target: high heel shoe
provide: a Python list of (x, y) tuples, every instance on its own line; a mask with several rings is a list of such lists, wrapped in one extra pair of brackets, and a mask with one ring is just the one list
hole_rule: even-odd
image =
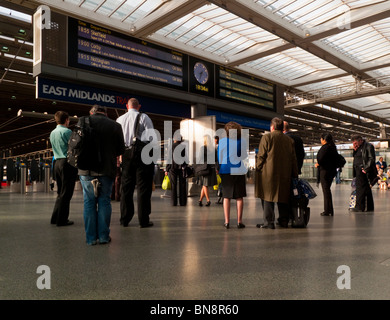
[(206, 205), (204, 206), (210, 206), (211, 205), (211, 201), (207, 201)]
[(241, 229), (239, 228), (245, 228), (245, 225), (242, 223), (238, 223), (237, 226), (237, 228)]
[(229, 223), (225, 223), (224, 226), (226, 229), (229, 229)]
[(199, 206), (203, 206), (202, 201), (200, 199), (198, 202)]

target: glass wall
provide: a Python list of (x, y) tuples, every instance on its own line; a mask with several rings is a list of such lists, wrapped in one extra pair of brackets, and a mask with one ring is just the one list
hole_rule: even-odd
[[(314, 150), (312, 151), (306, 151), (306, 153), (302, 170), (302, 175), (299, 177), (309, 180), (316, 180), (317, 176), (317, 169), (315, 166), (317, 155), (318, 150)], [(340, 150), (339, 148), (338, 152), (346, 158), (346, 163), (343, 169), (342, 168), (341, 179), (343, 181), (349, 181), (353, 179), (353, 171), (352, 167), (353, 163), (353, 149)], [(376, 161), (378, 161), (379, 157), (383, 157), (383, 160), (386, 161), (388, 166), (390, 165), (390, 149), (376, 149)]]

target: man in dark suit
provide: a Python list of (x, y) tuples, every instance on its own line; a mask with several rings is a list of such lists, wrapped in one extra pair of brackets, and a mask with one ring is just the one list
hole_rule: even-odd
[(93, 169), (87, 170), (79, 170), (78, 172), (83, 190), (84, 200), (84, 211), (83, 211), (86, 235), (86, 241), (88, 245), (96, 245), (98, 240), (100, 244), (105, 244), (111, 241), (110, 232), (110, 225), (112, 209), (111, 204), (111, 195), (113, 183), (116, 175), (117, 157), (124, 153), (125, 147), (122, 127), (115, 121), (107, 117), (106, 107), (94, 105), (90, 111), (90, 125), (93, 131), (95, 146), (99, 151), (99, 162)]
[(289, 125), (287, 121), (284, 121), (283, 124), (284, 124), (283, 133), (285, 134), (294, 140), (295, 146), (295, 151), (297, 160), (298, 170), (298, 174), (302, 174), (301, 170), (302, 168), (305, 155), (303, 141), (300, 136), (299, 136), (291, 131)]
[(370, 186), (377, 182), (377, 172), (375, 158), (375, 149), (373, 145), (365, 140), (359, 135), (355, 135), (350, 138), (353, 144), (353, 154), (354, 158), (353, 163), (353, 175), (356, 179), (356, 207), (351, 210), (352, 212), (374, 211), (374, 203), (372, 191)]
[[(136, 121), (141, 105), (136, 98), (129, 98), (127, 105), (128, 112), (120, 116), (116, 120), (122, 127), (126, 149), (122, 157), (121, 197), (120, 202), (120, 207), (121, 215), (120, 222), (123, 227), (127, 227), (134, 216), (134, 196), (135, 187), (137, 187), (137, 204), (139, 224), (141, 228), (152, 227), (154, 222), (150, 221), (151, 207), (151, 202), (154, 168), (154, 162), (146, 163), (142, 158), (141, 153), (134, 154), (131, 149), (131, 145), (134, 137), (134, 130), (137, 125)], [(144, 131), (150, 132), (154, 129), (152, 121), (146, 113), (141, 113), (138, 122), (139, 125), (136, 134), (136, 138), (146, 144), (150, 142), (151, 137), (143, 135)]]

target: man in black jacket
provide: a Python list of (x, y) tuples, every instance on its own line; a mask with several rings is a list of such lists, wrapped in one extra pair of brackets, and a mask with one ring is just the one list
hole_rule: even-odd
[(79, 170), (78, 172), (83, 190), (84, 200), (84, 211), (83, 211), (86, 235), (86, 241), (88, 245), (95, 245), (98, 240), (101, 245), (111, 241), (110, 232), (110, 225), (112, 209), (111, 204), (111, 195), (113, 183), (116, 175), (116, 171), (117, 157), (123, 154), (125, 150), (124, 138), (122, 128), (116, 121), (109, 119), (105, 107), (94, 105), (90, 111), (90, 123), (96, 143), (95, 147), (99, 150), (101, 160), (99, 164), (98, 172), (91, 170)]
[(303, 140), (302, 141), (301, 137), (291, 131), (290, 130), (289, 123), (286, 121), (284, 121), (283, 124), (284, 125), (283, 129), (283, 133), (285, 134), (294, 140), (295, 151), (297, 160), (298, 170), (298, 174), (302, 174), (301, 170), (302, 168), (305, 155)]
[[(375, 157), (375, 150), (373, 145), (367, 142), (359, 135), (355, 135), (350, 139), (352, 140), (354, 152), (353, 153), (354, 157), (353, 166), (353, 175), (356, 179), (356, 207), (350, 210), (354, 212), (374, 211), (374, 203), (371, 188), (377, 176), (377, 173)], [(367, 201), (367, 207), (365, 206)]]

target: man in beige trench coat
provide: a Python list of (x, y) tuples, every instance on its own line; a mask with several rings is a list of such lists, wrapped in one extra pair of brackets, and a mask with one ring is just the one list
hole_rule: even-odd
[(276, 202), (278, 206), (279, 216), (278, 220), (281, 227), (287, 227), (289, 219), (289, 205), (291, 194), (291, 183), (292, 177), (298, 177), (297, 159), (295, 153), (294, 141), (283, 133), (283, 121), (279, 118), (272, 118), (270, 126), (270, 133), (264, 135), (260, 142), (256, 162), (257, 177), (256, 182), (256, 191), (255, 196), (262, 199), (264, 214), (264, 224), (258, 224), (257, 227), (264, 228), (275, 229), (275, 215), (274, 208)]

